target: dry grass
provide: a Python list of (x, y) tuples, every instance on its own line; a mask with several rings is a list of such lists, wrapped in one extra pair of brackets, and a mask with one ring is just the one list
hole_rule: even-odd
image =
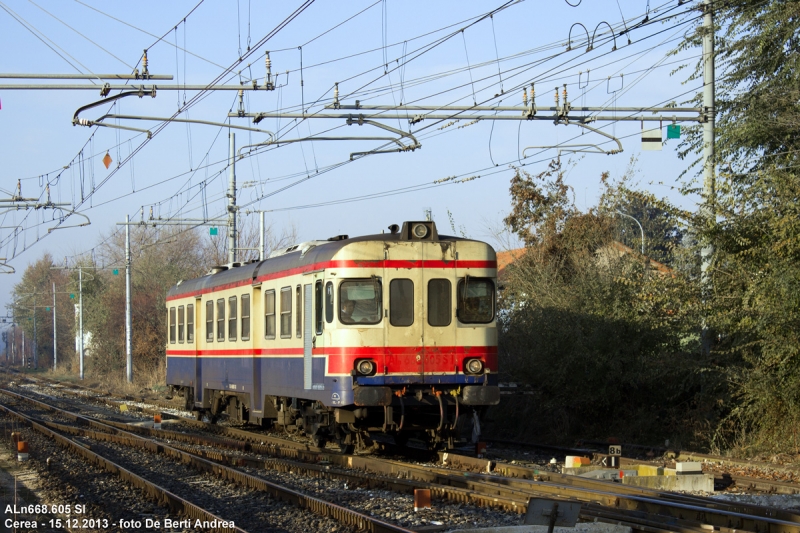
[(80, 380), (77, 365), (73, 368), (64, 365), (54, 371), (51, 369), (45, 372), (46, 376), (52, 379), (95, 389), (104, 390), (118, 394), (135, 396), (160, 397), (166, 389), (166, 365), (161, 361), (156, 367), (143, 369), (134, 369), (133, 383), (128, 383), (124, 371), (119, 374), (98, 374), (85, 371), (84, 380)]

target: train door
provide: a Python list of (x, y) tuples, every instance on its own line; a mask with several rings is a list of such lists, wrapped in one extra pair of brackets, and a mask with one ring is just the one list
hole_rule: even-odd
[(303, 365), (304, 369), (304, 390), (324, 390), (325, 359), (319, 356), (315, 362), (313, 353), (324, 353), (324, 322), (331, 322), (333, 310), (333, 282), (324, 282), (324, 272), (318, 272), (313, 275), (313, 284), (309, 283), (304, 286), (304, 314), (305, 318), (303, 339), (304, 351)]
[(250, 293), (246, 299), (242, 296), (242, 339), (247, 341), (247, 348), (252, 352), (252, 370), (253, 410), (262, 412), (264, 397), (262, 390), (262, 367), (264, 362), (263, 355), (257, 347), (264, 345), (260, 340), (266, 336), (260, 328), (261, 321), (259, 317), (264, 316), (261, 302), (262, 292), (259, 285), (254, 288), (250, 288)]
[(422, 264), (418, 255), (418, 244), (406, 243), (397, 243), (386, 251), (386, 264), (383, 277), (384, 291), (388, 296), (388, 300), (384, 300), (387, 305), (389, 326), (382, 328), (384, 335), (384, 367), (394, 374), (401, 376), (404, 381), (410, 378), (422, 383), (424, 374), (425, 344), (424, 337), (425, 305), (424, 298)]
[(198, 403), (202, 402), (202, 360), (200, 356), (200, 347), (205, 345), (205, 340), (204, 333), (202, 328), (205, 322), (201, 321), (203, 307), (201, 298), (196, 298), (193, 311), (194, 317), (193, 331), (195, 364), (194, 396), (194, 401)]
[(316, 340), (315, 330), (317, 318), (321, 312), (317, 307), (316, 312), (312, 312), (316, 298), (318, 292), (321, 299), (322, 284), (322, 280), (316, 280), (312, 283), (304, 284), (303, 289), (303, 318), (304, 322), (303, 333), (303, 348), (304, 390), (311, 390), (313, 382), (313, 350)]
[(425, 268), (420, 269), (422, 280), (420, 292), (424, 307), (422, 319), (423, 347), (424, 382), (433, 384), (451, 382), (458, 366), (454, 301), (454, 295), (456, 288), (455, 273), (456, 259), (455, 242), (446, 247), (436, 243), (420, 243)]

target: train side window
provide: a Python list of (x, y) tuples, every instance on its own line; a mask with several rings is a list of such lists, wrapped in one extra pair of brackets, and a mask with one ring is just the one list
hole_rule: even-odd
[(270, 290), (265, 292), (265, 336), (269, 339), (274, 339), (276, 335), (275, 308), (275, 290)]
[(428, 283), (428, 301), (427, 306), (428, 320), (428, 324), (432, 326), (446, 326), (450, 325), (452, 316), (451, 289), (451, 282), (447, 279), (431, 279)]
[(172, 345), (176, 342), (176, 307), (171, 307), (169, 311), (169, 341)]
[(493, 281), (488, 278), (476, 278), (468, 276), (458, 281), (457, 304), (457, 317), (463, 323), (490, 323), (494, 318), (495, 291)]
[(212, 300), (208, 300), (206, 303), (206, 342), (213, 342), (214, 338), (214, 309)]
[(229, 297), (228, 316), (228, 335), (229, 341), (237, 341), (237, 314), (238, 300), (236, 296)]
[(325, 296), (325, 318), (328, 323), (330, 323), (333, 321), (334, 311), (334, 296), (333, 283), (329, 281), (326, 285)]
[(303, 302), (302, 298), (301, 285), (296, 285), (296, 337), (301, 339), (302, 335), (302, 316)]
[(280, 297), (281, 313), (281, 338), (291, 338), (291, 327), (292, 323), (291, 319), (292, 307), (292, 291), (291, 287), (286, 287), (281, 289)]
[(390, 318), (390, 325), (398, 327), (412, 326), (414, 320), (414, 285), (412, 280), (408, 279), (395, 279), (390, 282), (389, 312)]
[(315, 331), (317, 335), (321, 335), (323, 331), (323, 290), (322, 281), (318, 280), (315, 284)]
[(250, 294), (243, 294), (241, 297), (241, 339), (244, 341), (249, 340), (250, 336)]
[(194, 343), (194, 304), (189, 304), (186, 311), (187, 315), (186, 337), (187, 343)]
[(374, 278), (350, 279), (342, 281), (339, 286), (339, 298), (340, 308), (339, 319), (344, 324), (376, 324), (381, 321), (383, 313), (381, 283), (378, 279)]
[(178, 306), (177, 311), (178, 315), (177, 319), (178, 339), (178, 343), (184, 343), (185, 321), (184, 306)]
[(225, 340), (225, 300), (222, 298), (217, 300), (217, 340), (221, 342)]

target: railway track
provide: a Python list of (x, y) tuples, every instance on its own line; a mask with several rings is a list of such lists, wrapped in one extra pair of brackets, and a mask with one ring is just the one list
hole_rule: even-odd
[[(233, 439), (224, 446), (217, 440), (186, 435), (180, 444), (174, 442), (177, 438), (174, 432), (105, 421), (105, 425), (119, 431), (134, 432), (148, 437), (139, 437), (151, 443), (157, 438), (171, 441), (170, 454), (178, 453), (183, 461), (187, 455), (223, 467), (239, 469), (262, 468), (338, 480), (373, 488), (383, 488), (407, 494), (418, 488), (430, 488), (433, 498), (504, 509), (518, 513), (524, 512), (530, 497), (545, 497), (583, 501), (582, 520), (599, 520), (629, 525), (638, 531), (653, 533), (661, 531), (707, 531), (709, 527), (725, 532), (736, 530), (800, 533), (800, 517), (793, 513), (755, 506), (729, 503), (691, 496), (677, 495), (570, 476), (450, 454), (441, 456), (447, 467), (413, 464), (379, 458), (334, 454), (321, 450), (303, 449), (286, 440), (283, 446), (254, 444)], [(219, 447), (227, 447), (228, 451), (220, 451)], [(260, 455), (273, 456), (266, 459)]]
[[(275, 507), (275, 502), (282, 502), (345, 526), (346, 530), (359, 530), (383, 533), (409, 533), (410, 530), (262, 479), (162, 443), (158, 443), (91, 418), (75, 414), (10, 391), (2, 390), (2, 394), (29, 405), (40, 411), (49, 411), (78, 425), (69, 425), (51, 420), (42, 420), (6, 405), (0, 405), (0, 410), (16, 418), (81, 457), (87, 462), (114, 473), (131, 485), (143, 490), (148, 496), (169, 508), (170, 512), (191, 519), (215, 525), (208, 529), (230, 532), (245, 532), (241, 527), (220, 524), (251, 524), (250, 531), (258, 531), (263, 524), (264, 517), (251, 510)], [(198, 472), (202, 474), (197, 483), (172, 482), (172, 486), (181, 485), (183, 494), (177, 494), (147, 478), (158, 477), (165, 481), (194, 478)], [(223, 491), (219, 479), (231, 482), (247, 490)], [(224, 518), (208, 510), (206, 506), (219, 506), (227, 499)], [(152, 453), (172, 459), (169, 463), (160, 462), (153, 468)], [(211, 485), (204, 495), (203, 485)], [(285, 509), (280, 509), (279, 514), (286, 514)], [(160, 470), (161, 476), (152, 475)], [(206, 502), (199, 504), (191, 500)]]
[[(707, 473), (714, 475), (714, 483), (717, 490), (734, 489), (741, 491), (789, 495), (800, 494), (800, 483), (771, 479), (763, 474), (759, 477), (735, 473), (733, 470), (740, 467), (773, 472), (783, 472), (791, 476), (800, 478), (800, 468), (790, 465), (781, 465), (759, 461), (719, 456), (686, 451), (627, 444), (622, 444), (623, 456), (620, 461), (622, 467), (642, 465), (669, 466), (675, 461), (697, 461), (703, 463)], [(563, 456), (567, 455), (590, 456), (597, 454), (604, 454), (609, 444), (598, 441), (582, 441), (581, 447), (565, 447), (496, 439), (488, 439), (489, 443), (531, 450), (539, 450)], [(660, 454), (660, 459), (641, 459), (640, 457), (655, 453)]]

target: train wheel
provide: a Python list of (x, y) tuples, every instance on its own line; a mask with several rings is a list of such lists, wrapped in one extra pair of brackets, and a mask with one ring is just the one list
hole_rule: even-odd
[(351, 444), (339, 444), (342, 453), (346, 455), (352, 455), (355, 451), (355, 445)]
[(404, 432), (402, 433), (397, 433), (393, 435), (394, 441), (397, 446), (405, 447), (407, 444), (410, 437), (409, 433)]

